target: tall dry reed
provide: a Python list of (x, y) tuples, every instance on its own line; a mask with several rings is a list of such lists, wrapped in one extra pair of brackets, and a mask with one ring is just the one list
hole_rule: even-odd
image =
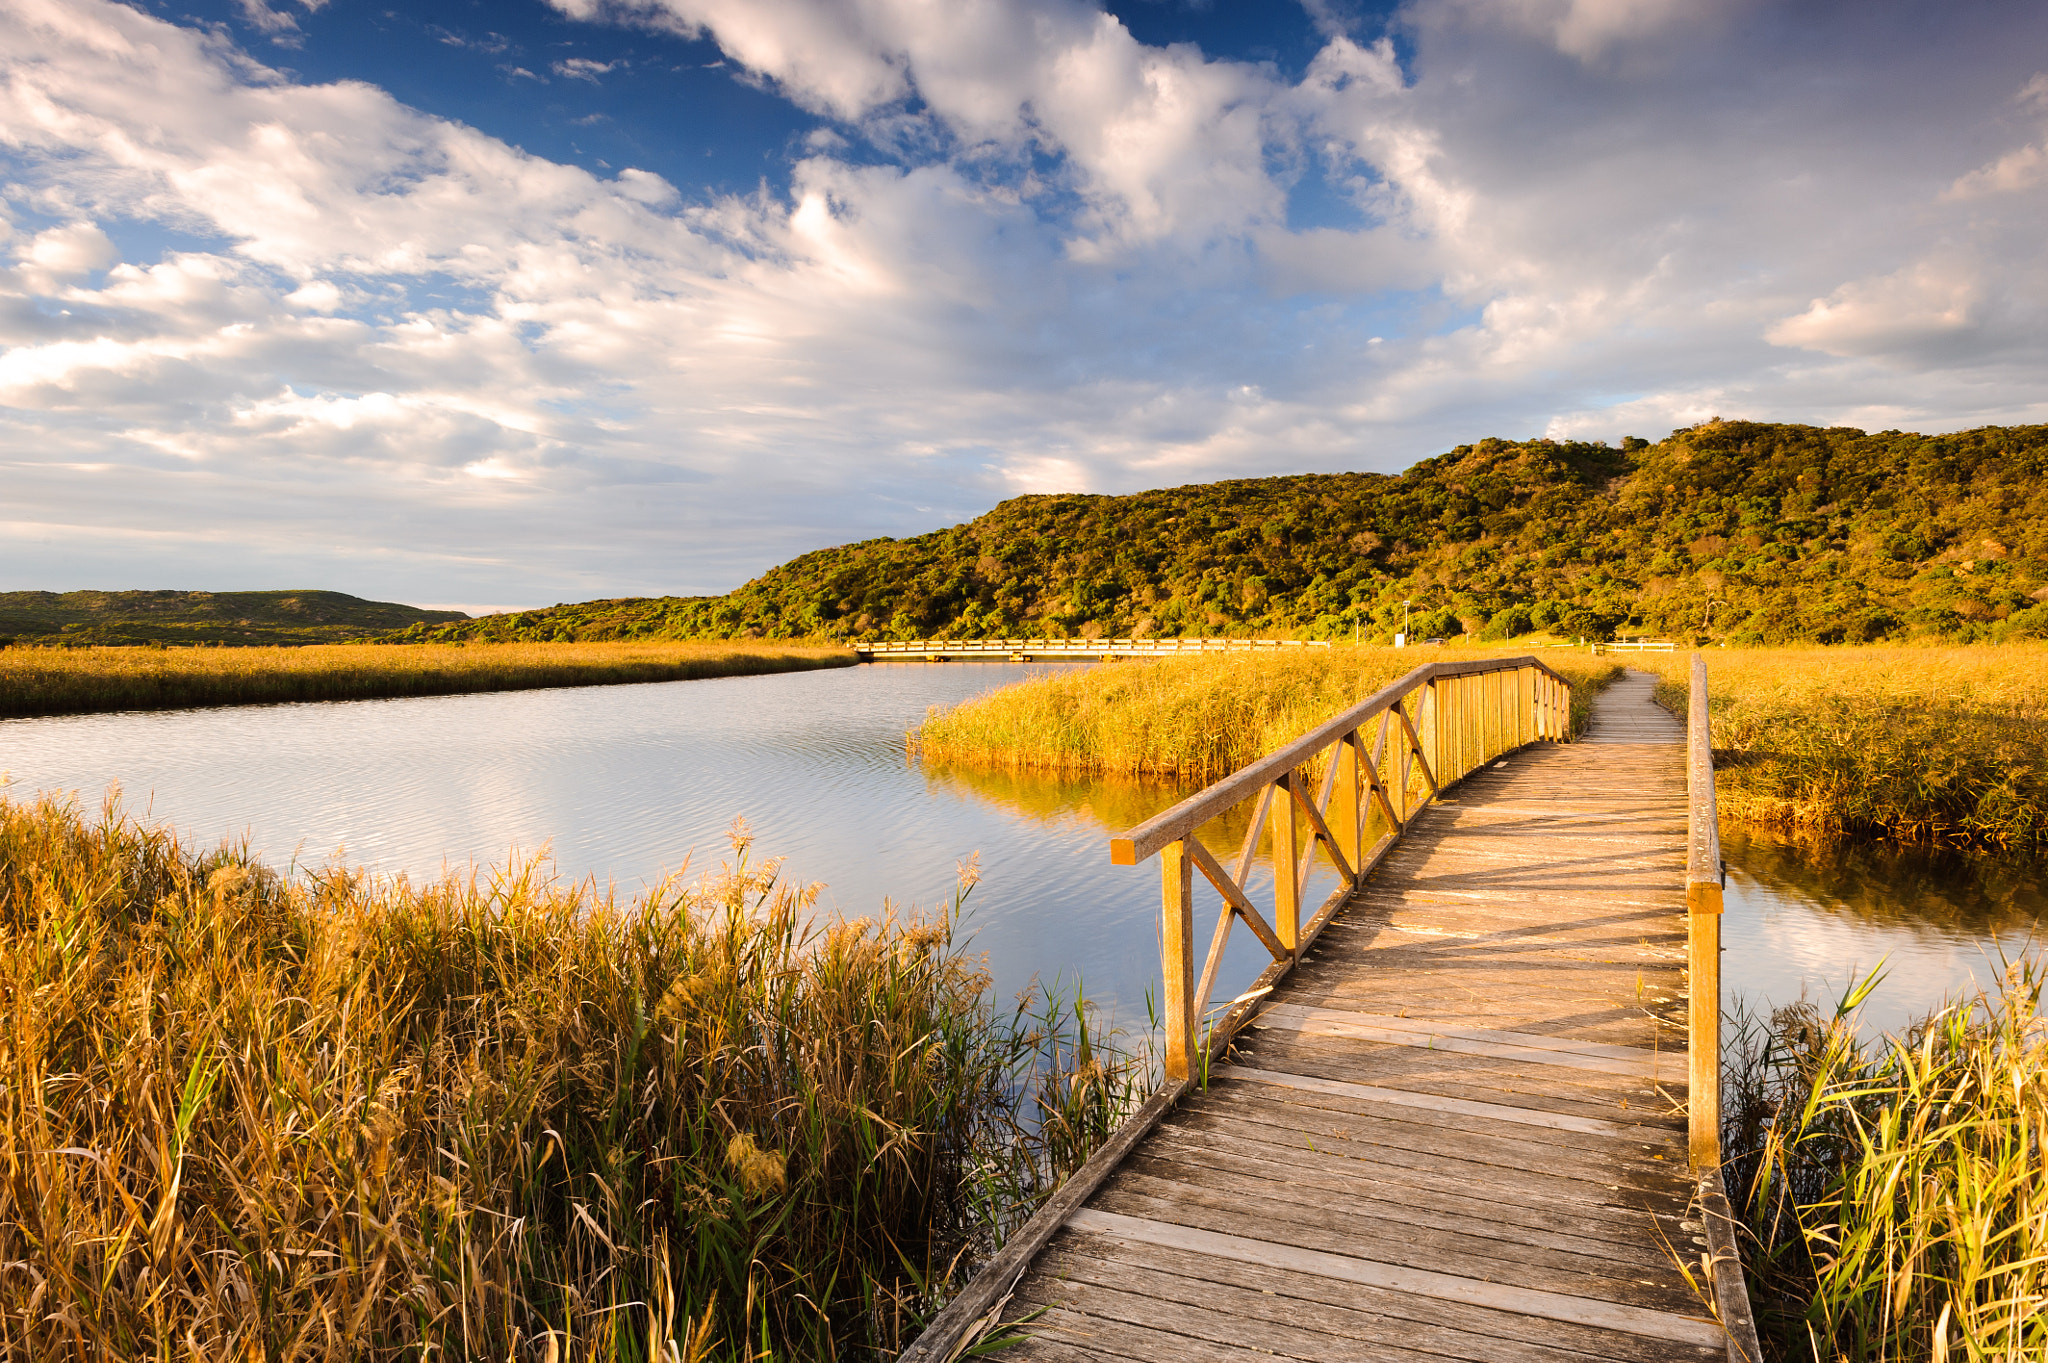
[(528, 863), (419, 885), (340, 869), (289, 882), (231, 849), (195, 854), (165, 831), (47, 801), (0, 806), (0, 1354), (11, 1359), (807, 1359), (887, 1355), (1131, 1102), (1142, 1068), (1103, 1049), (1062, 1002), (1006, 1018), (990, 1006), (985, 972), (952, 946), (953, 914), (896, 915), (813, 928), (809, 892), (785, 885), (736, 830), (733, 860), (700, 883), (666, 882), (629, 905)]
[(2000, 991), (1941, 1010), (1904, 1037), (1860, 1042), (1852, 1011), (1872, 979), (1827, 1014), (1807, 1003), (1780, 1009), (1765, 1026), (1747, 1023), (1736, 1035), (1724, 1098), (1725, 1174), (1749, 1235), (1744, 1251), (1754, 1299), (1774, 1357), (1825, 1363), (1910, 1363), (1950, 1359), (2010, 1363), (2048, 1358), (2048, 1019), (2039, 1012), (2041, 978), (2016, 964)]
[[(2027, 849), (2048, 846), (2048, 650), (2028, 644), (2003, 647), (1711, 650), (1707, 659), (1721, 813), (1746, 822), (1884, 837), (1901, 841)], [(1647, 655), (1640, 664), (1661, 672), (1660, 698), (1682, 714), (1686, 691), (1684, 658)]]
[[(1219, 779), (1298, 736), (1427, 661), (1488, 655), (1435, 649), (1338, 648), (1206, 655), (1125, 662), (1014, 683), (940, 712), (936, 708), (910, 737), (913, 747), (930, 763), (1157, 776), (1193, 784)], [(1545, 661), (1574, 680), (1574, 731), (1589, 717), (1592, 695), (1620, 669), (1609, 659), (1559, 651), (1545, 655)]]
[(559, 643), (448, 645), (316, 645), (301, 647), (211, 648), (0, 648), (0, 717), (303, 701), (340, 700), (678, 680), (847, 666), (857, 661), (847, 650), (754, 643), (648, 642), (583, 644)]

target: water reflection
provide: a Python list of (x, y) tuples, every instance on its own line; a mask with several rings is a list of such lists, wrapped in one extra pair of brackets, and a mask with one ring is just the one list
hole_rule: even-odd
[[(1156, 868), (1111, 866), (1106, 836), (1141, 822), (1187, 793), (1172, 783), (923, 768), (905, 758), (902, 735), (933, 705), (943, 705), (1060, 665), (911, 664), (778, 676), (467, 696), (0, 721), (0, 765), (17, 779), (9, 794), (73, 790), (90, 806), (117, 780), (131, 810), (167, 821), (198, 842), (244, 837), (275, 865), (322, 863), (336, 851), (377, 871), (421, 876), (547, 847), (564, 876), (614, 878), (628, 892), (695, 857), (700, 867), (725, 855), (722, 832), (736, 814), (752, 820), (761, 853), (784, 856), (790, 877), (826, 882), (826, 910), (872, 914), (883, 900), (943, 903), (957, 861), (979, 850), (985, 876), (973, 899), (975, 936), (1005, 994), (1038, 975), (1084, 978), (1089, 992), (1137, 1023), (1158, 978)], [(1891, 975), (1868, 1017), (1893, 1027), (1996, 974), (1999, 948), (2023, 949), (2048, 905), (2041, 868), (1945, 854), (1805, 845), (1728, 828), (1723, 842), (1731, 868), (1725, 975), (1732, 990), (1770, 1002), (1829, 997), (1889, 952)], [(1268, 958), (1248, 931), (1234, 932), (1213, 997), (1224, 1001), (1250, 981)], [(1251, 809), (1230, 810), (1200, 834), (1225, 867), (1234, 865)], [(1198, 877), (1197, 935), (1205, 943), (1222, 902)], [(1249, 887), (1255, 902), (1269, 905), (1271, 876), (1262, 845)], [(1320, 859), (1303, 908), (1312, 912), (1335, 884)]]
[(2040, 863), (1943, 850), (1842, 842), (1732, 826), (1722, 829), (1723, 852), (1729, 871), (1724, 937), (1724, 979), (1729, 989), (1759, 1011), (1803, 998), (1831, 1006), (1856, 979), (1883, 963), (1886, 977), (1862, 1010), (1865, 1031), (1899, 1031), (1939, 1006), (1996, 984), (2009, 960), (2042, 954), (2042, 923), (2048, 916), (2048, 868)]

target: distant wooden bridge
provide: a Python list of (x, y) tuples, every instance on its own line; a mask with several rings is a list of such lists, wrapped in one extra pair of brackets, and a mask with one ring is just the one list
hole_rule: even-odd
[(1203, 653), (1329, 648), (1329, 642), (1238, 638), (1101, 638), (1093, 639), (1027, 639), (863, 641), (851, 645), (861, 662), (991, 660), (1030, 662), (1044, 660), (1108, 660), (1124, 657), (1156, 657)]
[[(994, 1327), (1022, 1335), (1001, 1357), (1020, 1360), (1510, 1360), (1758, 1361), (1760, 1357), (1718, 1166), (1719, 867), (1703, 665), (1695, 655), (1689, 726), (1652, 704), (1650, 678), (1634, 673), (1599, 696), (1588, 733), (1566, 745), (1570, 686), (1535, 657), (1426, 665), (1298, 740), (1112, 841), (1117, 864), (1160, 860), (1166, 1083), (1007, 1245), (902, 1357), (905, 1363), (953, 1360)], [(1274, 959), (1247, 993), (1209, 1005), (1225, 941), (1241, 920)], [(1196, 836), (1217, 814), (1255, 800), (1250, 828), (1229, 864)], [(1338, 873), (1338, 889), (1305, 921), (1300, 896), (1318, 854)], [(1221, 902), (1216, 926), (1198, 961), (1194, 914), (1197, 875)], [(1269, 905), (1254, 903), (1254, 862), (1263, 845), (1275, 867)]]

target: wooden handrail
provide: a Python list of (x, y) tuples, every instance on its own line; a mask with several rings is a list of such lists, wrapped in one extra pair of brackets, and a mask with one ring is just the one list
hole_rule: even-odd
[(1431, 663), (1420, 666), (1349, 709), (1273, 753), (1224, 778), (1111, 841), (1112, 863), (1133, 866), (1240, 802), (1253, 797), (1276, 778), (1320, 753), (1337, 739), (1392, 708), (1413, 690), (1434, 681), (1506, 670), (1533, 669), (1569, 691), (1570, 682), (1539, 659), (1527, 656), (1510, 659)]
[(1726, 1334), (1728, 1363), (1760, 1363), (1762, 1357), (1744, 1276), (1734, 1218), (1724, 1192), (1719, 1139), (1720, 1103), (1720, 956), (1725, 877), (1719, 842), (1706, 663), (1697, 651), (1691, 659), (1688, 692), (1686, 765), (1688, 793), (1688, 826), (1686, 883), (1689, 973), (1688, 1004), (1688, 1150), (1698, 1183), (1698, 1196), (1708, 1241), (1709, 1277), (1717, 1312)]
[[(1422, 665), (1353, 708), (1111, 842), (1118, 865), (1159, 854), (1163, 882), (1162, 933), (1166, 1022), (1165, 1082), (1022, 1228), (901, 1357), (901, 1363), (942, 1363), (999, 1314), (1015, 1279), (1124, 1156), (1198, 1081), (1197, 1030), (1232, 924), (1241, 916), (1274, 959), (1243, 993), (1225, 1005), (1206, 1037), (1207, 1055), (1218, 1054), (1261, 999), (1293, 968), (1324, 927), (1398, 840), (1417, 812), (1454, 781), (1504, 752), (1534, 741), (1570, 738), (1570, 682), (1538, 659), (1514, 658)], [(1248, 796), (1260, 799), (1234, 867), (1225, 865), (1193, 838), (1199, 824)], [(1191, 890), (1196, 874), (1216, 885), (1224, 904), (1199, 978), (1195, 972)], [(1339, 886), (1306, 924), (1299, 923), (1300, 893), (1319, 846), (1345, 871)], [(1245, 890), (1262, 837), (1271, 840), (1276, 892), (1273, 913), (1263, 915)], [(1302, 770), (1328, 753), (1322, 781), (1312, 790)], [(1296, 854), (1301, 829), (1307, 829), (1307, 851)], [(1376, 828), (1386, 829), (1368, 848), (1363, 840)]]
[[(1437, 798), (1443, 788), (1489, 760), (1533, 741), (1568, 737), (1570, 683), (1537, 658), (1521, 657), (1424, 664), (1321, 725), (1111, 841), (1112, 862), (1131, 866), (1157, 854), (1162, 875), (1162, 1007), (1165, 1023), (1164, 1068), (1169, 1081), (1187, 1080), (1200, 1070), (1202, 1029), (1223, 951), (1234, 924), (1241, 918), (1273, 959), (1247, 992), (1230, 1001), (1209, 1028), (1209, 1052), (1223, 1044), (1408, 828), (1418, 808)], [(1199, 827), (1248, 799), (1258, 801), (1241, 852), (1229, 870), (1195, 839)], [(1221, 895), (1222, 907), (1198, 969), (1192, 901), (1197, 873)], [(1341, 881), (1326, 903), (1303, 924), (1301, 895), (1320, 848)], [(1249, 895), (1249, 877), (1262, 835), (1270, 839), (1274, 880), (1271, 910), (1264, 913)], [(1311, 786), (1308, 770), (1320, 763), (1321, 781)]]
[(1706, 667), (1704, 657), (1696, 652), (1691, 660), (1687, 730), (1688, 843), (1686, 882), (1689, 968), (1689, 1153), (1696, 1169), (1719, 1165), (1720, 1003), (1720, 927), (1723, 904), (1723, 883), (1714, 782)]

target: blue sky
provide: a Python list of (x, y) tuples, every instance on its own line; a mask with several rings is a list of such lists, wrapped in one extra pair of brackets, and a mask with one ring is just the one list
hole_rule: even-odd
[(436, 0), (399, 9), (344, 0), (0, 0), (0, 580), (7, 588), (324, 586), (387, 599), (480, 608), (639, 593), (722, 591), (805, 548), (952, 524), (1020, 492), (1109, 491), (1306, 470), (1390, 470), (1479, 436), (1649, 437), (1712, 415), (1931, 430), (2048, 419), (2043, 209), (2048, 207), (2048, 9), (2033, 4), (1775, 4), (1762, 0), (1406, 0), (1406, 4), (1036, 0)]

